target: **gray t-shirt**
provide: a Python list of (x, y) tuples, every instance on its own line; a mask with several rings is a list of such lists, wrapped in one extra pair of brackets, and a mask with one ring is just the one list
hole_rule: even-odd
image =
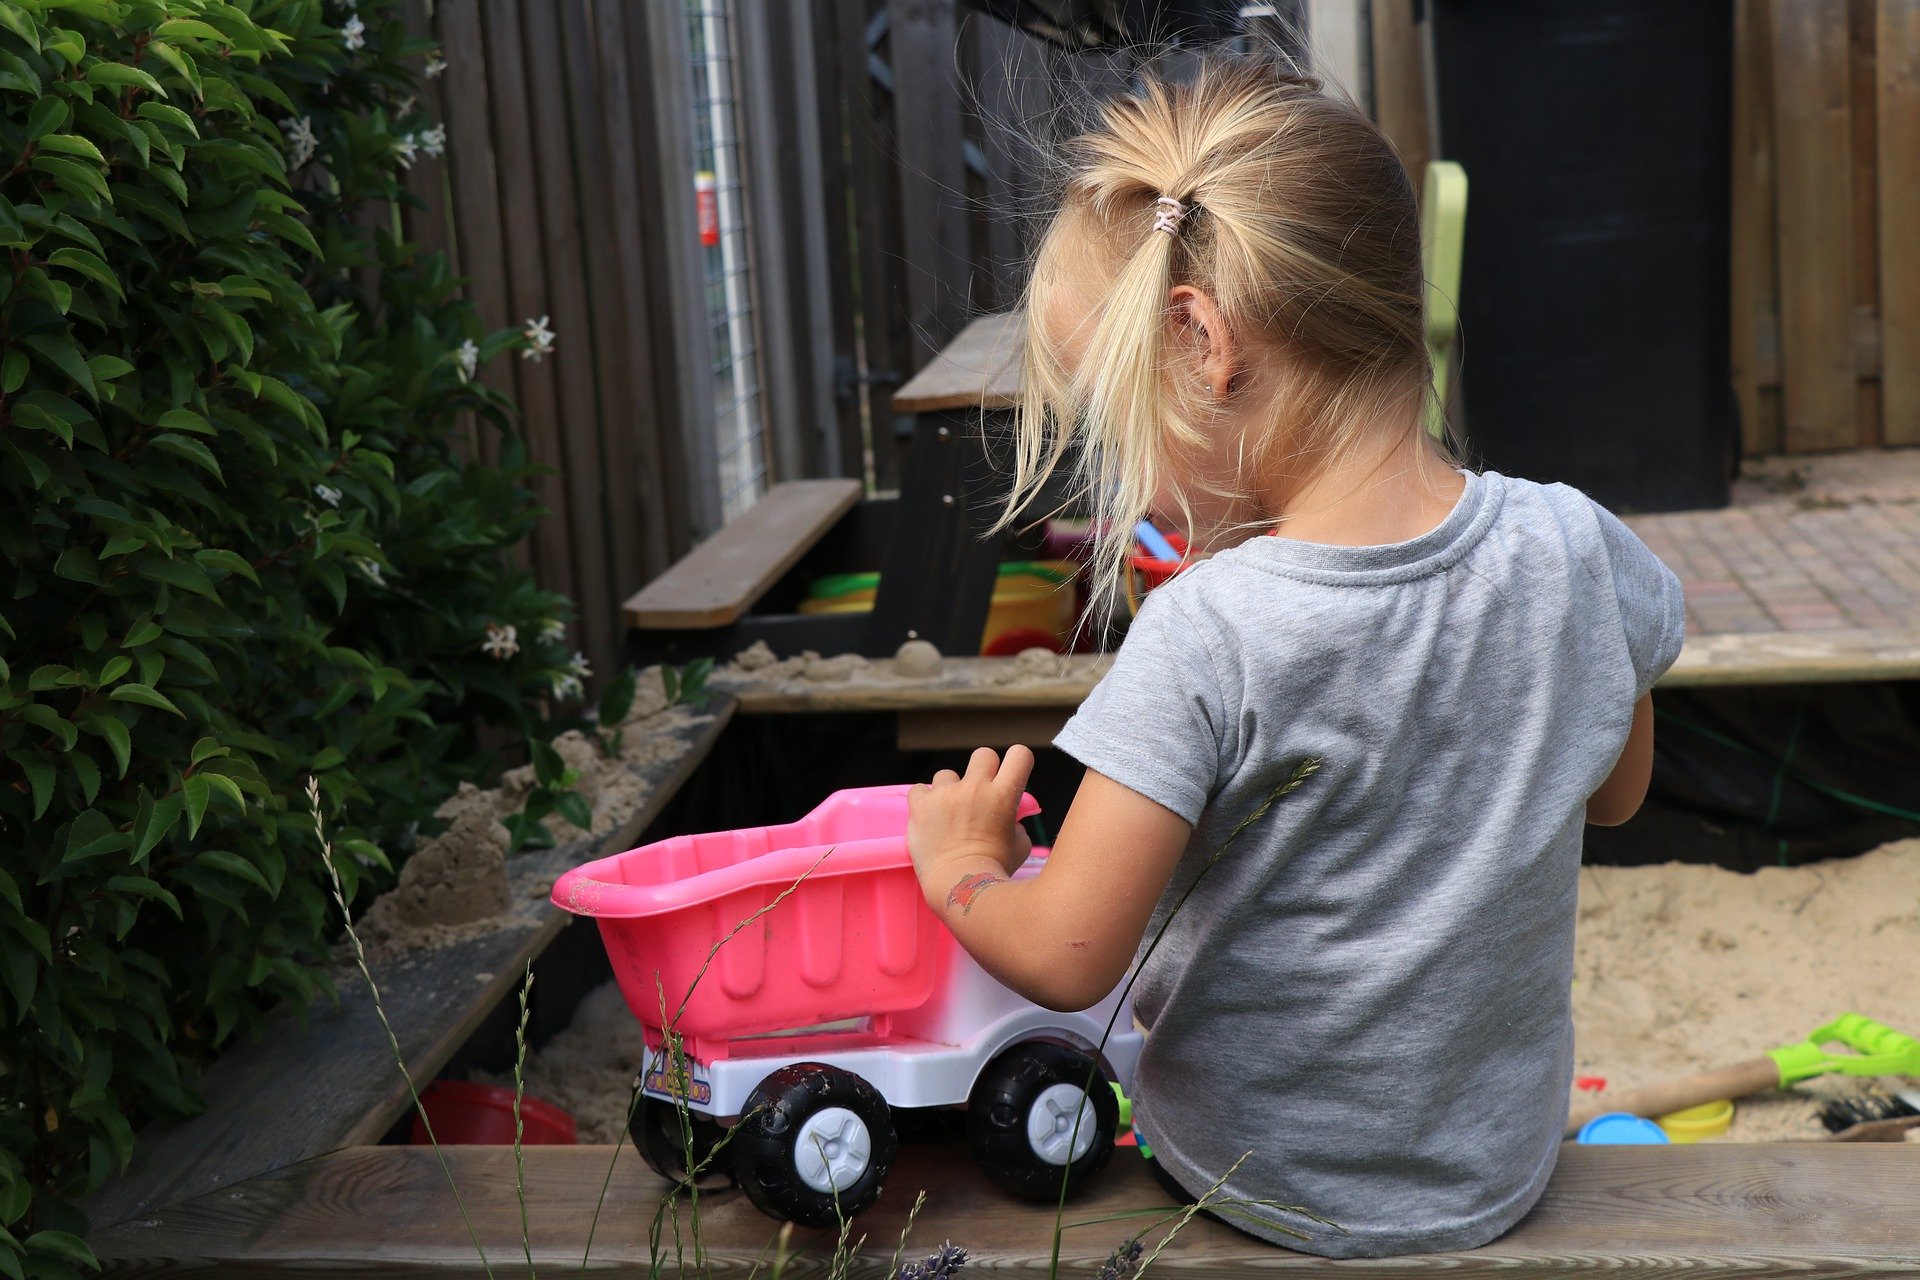
[[(1511, 1228), (1542, 1194), (1560, 1143), (1573, 1072), (1570, 989), (1584, 805), (1618, 760), (1637, 700), (1676, 659), (1685, 625), (1679, 581), (1627, 528), (1577, 489), (1471, 473), (1455, 510), (1430, 533), (1392, 546), (1342, 547), (1260, 536), (1197, 565), (1150, 595), (1109, 672), (1054, 742), (1071, 756), (1196, 824), (1186, 852), (1148, 928), (1143, 953), (1188, 885), (1198, 884), (1141, 970), (1133, 998), (1149, 1037), (1134, 1088), (1142, 1132), (1169, 1173), (1197, 1195), (1248, 1154), (1222, 1195), (1303, 1207), (1346, 1228), (1344, 1234), (1284, 1212), (1243, 1208), (1231, 1221), (1282, 1245), (1339, 1258), (1475, 1248)], [(1308, 756), (1324, 766), (1201, 872), (1229, 832)]]

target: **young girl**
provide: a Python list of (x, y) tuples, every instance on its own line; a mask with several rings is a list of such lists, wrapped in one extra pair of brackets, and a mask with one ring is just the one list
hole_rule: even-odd
[[(1038, 1003), (1069, 1010), (1098, 1002), (1165, 926), (1133, 989), (1147, 1044), (1135, 1083), (1136, 1118), (1163, 1172), (1196, 1196), (1238, 1164), (1222, 1196), (1306, 1207), (1340, 1229), (1273, 1208), (1235, 1209), (1231, 1222), (1277, 1243), (1340, 1258), (1478, 1247), (1510, 1228), (1541, 1196), (1562, 1137), (1573, 1069), (1570, 988), (1582, 823), (1621, 823), (1641, 805), (1651, 768), (1650, 687), (1678, 655), (1684, 618), (1678, 581), (1621, 523), (1576, 490), (1459, 469), (1420, 425), (1427, 386), (1417, 208), (1392, 146), (1362, 114), (1304, 77), (1247, 59), (1216, 58), (1182, 84), (1152, 79), (1071, 144), (1064, 199), (1042, 242), (1031, 282), (1016, 499), (1074, 449), (1110, 543), (1096, 552), (1099, 580), (1111, 592), (1125, 532), (1147, 512), (1175, 517), (1207, 557), (1147, 597), (1110, 671), (1053, 743), (1088, 769), (1043, 871), (1028, 881), (1009, 878), (1028, 850), (1013, 813), (1034, 758), (1026, 748), (975, 752), (964, 777), (947, 770), (914, 792), (909, 843), (928, 900), (985, 968)], [(1319, 770), (1225, 843), (1292, 775), (1314, 760)]]

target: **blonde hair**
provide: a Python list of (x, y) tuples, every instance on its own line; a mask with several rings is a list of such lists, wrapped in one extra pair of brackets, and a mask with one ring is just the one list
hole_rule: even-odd
[[(1166, 343), (1170, 289), (1189, 284), (1211, 297), (1239, 344), (1279, 355), (1277, 378), (1252, 377), (1228, 392), (1270, 406), (1275, 427), (1244, 445), (1241, 475), (1273, 476), (1276, 467), (1313, 466), (1354, 445), (1362, 423), (1402, 406), (1411, 424), (1431, 378), (1424, 338), (1418, 213), (1412, 186), (1392, 145), (1363, 113), (1287, 61), (1210, 53), (1180, 82), (1149, 71), (1132, 91), (1105, 102), (1091, 127), (1064, 144), (1058, 209), (1041, 238), (1023, 303), (1028, 319), (1008, 518), (1027, 506), (1077, 445), (1076, 494), (1095, 511), (1094, 611), (1109, 612), (1119, 596), (1133, 529), (1165, 481), (1180, 475), (1178, 452), (1203, 443), (1205, 412), (1187, 387), (1171, 387)], [(1073, 363), (1062, 355), (1066, 337), (1047, 322), (1064, 289), (1085, 306), (1084, 348)], [(1155, 225), (1168, 197), (1186, 206), (1171, 232)]]

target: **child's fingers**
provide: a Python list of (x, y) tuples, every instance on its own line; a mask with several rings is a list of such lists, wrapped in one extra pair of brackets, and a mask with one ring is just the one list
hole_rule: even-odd
[(1035, 764), (1035, 756), (1028, 747), (1016, 744), (1008, 748), (1004, 759), (1001, 763), (996, 779), (997, 783), (1006, 791), (1015, 803), (1026, 787)]
[(965, 776), (967, 781), (988, 782), (994, 778), (1000, 764), (999, 756), (992, 748), (981, 747), (976, 749), (970, 757)]
[(938, 787), (950, 783), (957, 783), (960, 779), (960, 775), (951, 769), (943, 769), (935, 773), (931, 781), (931, 786)]

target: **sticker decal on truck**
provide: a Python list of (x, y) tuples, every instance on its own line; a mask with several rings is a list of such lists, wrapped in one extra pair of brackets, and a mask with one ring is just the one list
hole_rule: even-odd
[(682, 1099), (697, 1105), (711, 1104), (712, 1089), (709, 1081), (698, 1074), (692, 1062), (678, 1069), (666, 1063), (658, 1063), (645, 1073), (643, 1085), (645, 1091), (669, 1100)]

